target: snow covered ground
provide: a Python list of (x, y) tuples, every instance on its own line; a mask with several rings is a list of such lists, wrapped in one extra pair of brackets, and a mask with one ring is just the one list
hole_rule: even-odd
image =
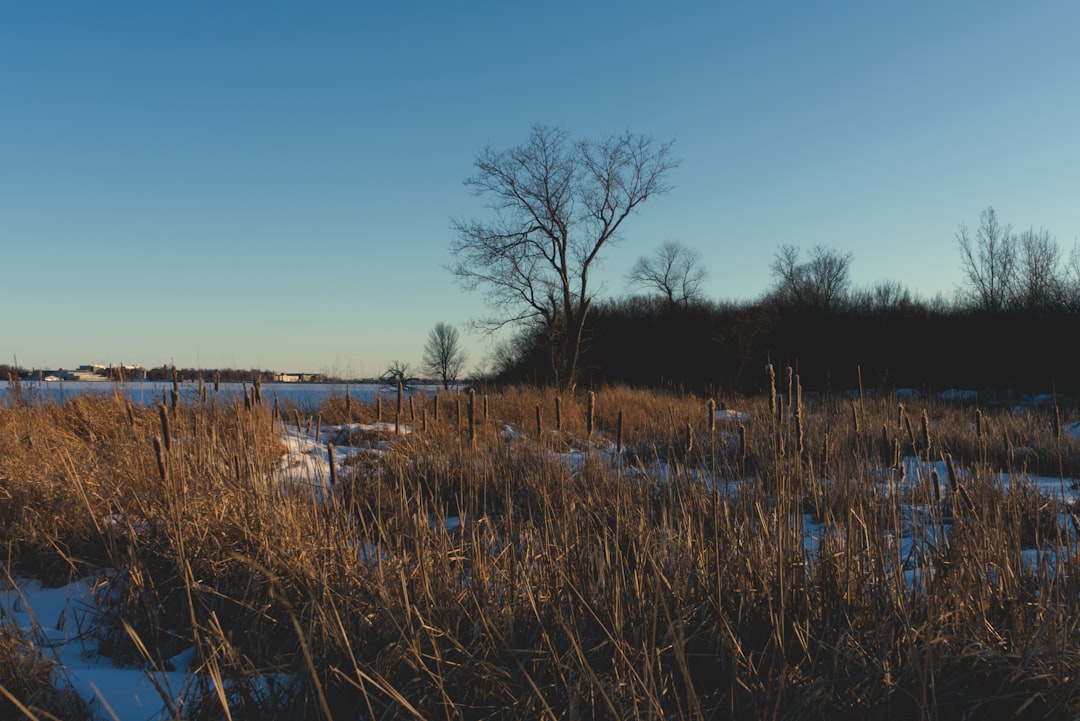
[(183, 653), (167, 662), (173, 670), (160, 670), (117, 667), (111, 659), (100, 656), (92, 630), (95, 612), (93, 586), (97, 579), (83, 578), (58, 588), (45, 588), (35, 580), (0, 580), (0, 611), (5, 623), (16, 628), (51, 660), (57, 663), (57, 680), (72, 687), (88, 704), (97, 719), (116, 719), (130, 721), (167, 718), (167, 702), (177, 705), (190, 678), (193, 651)]

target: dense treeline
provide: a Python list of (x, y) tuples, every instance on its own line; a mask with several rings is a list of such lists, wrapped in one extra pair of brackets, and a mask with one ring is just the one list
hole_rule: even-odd
[[(861, 382), (867, 387), (933, 389), (957, 388), (1080, 393), (1080, 374), (1076, 369), (1074, 343), (1080, 332), (1080, 313), (1066, 309), (1038, 311), (1015, 309), (993, 313), (963, 306), (907, 300), (884, 308), (850, 303), (831, 308), (806, 307), (772, 299), (742, 304), (670, 304), (658, 298), (632, 297), (597, 305), (592, 314), (583, 368), (585, 381), (592, 385), (623, 383), (650, 387), (669, 386), (695, 391), (718, 390), (749, 392), (761, 391), (765, 363), (796, 368), (808, 390), (853, 389)], [(523, 336), (503, 358), (499, 373), (505, 381), (550, 382), (542, 338)]]
[(173, 379), (174, 373), (179, 381), (196, 381), (200, 379), (206, 382), (216, 381), (237, 383), (242, 382), (252, 382), (256, 378), (264, 382), (271, 382), (274, 378), (273, 371), (253, 369), (198, 369), (184, 368), (178, 369), (172, 366), (161, 366), (156, 368), (148, 369), (146, 376), (147, 380), (165, 381)]
[[(582, 380), (593, 385), (623, 383), (644, 386), (746, 392), (761, 391), (761, 368), (768, 363), (797, 370), (805, 387), (818, 390), (866, 387), (938, 390), (948, 388), (1080, 393), (1080, 375), (1074, 371), (1074, 340), (1080, 330), (1080, 244), (1067, 254), (1046, 230), (1014, 232), (988, 207), (973, 231), (961, 223), (956, 235), (961, 257), (962, 282), (954, 298), (918, 299), (895, 280), (860, 289), (850, 288), (851, 254), (817, 245), (805, 257), (797, 246), (781, 245), (769, 267), (774, 283), (758, 301), (719, 304), (702, 297), (700, 255), (679, 243), (664, 244), (654, 255), (640, 258), (628, 277), (631, 287), (653, 292), (651, 296), (634, 296), (592, 305), (584, 335), (585, 345), (580, 365)], [(495, 374), (506, 381), (557, 384), (558, 359), (551, 355), (552, 341), (541, 332), (527, 330), (496, 355)]]

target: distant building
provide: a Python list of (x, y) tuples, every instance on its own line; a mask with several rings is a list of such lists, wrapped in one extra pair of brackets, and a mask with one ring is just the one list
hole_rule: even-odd
[(324, 374), (310, 373), (275, 373), (272, 377), (275, 382), (290, 383), (294, 383), (298, 382), (309, 383), (323, 382), (327, 379)]
[(105, 365), (95, 364), (86, 364), (78, 367), (76, 370), (83, 373), (104, 373), (107, 367)]

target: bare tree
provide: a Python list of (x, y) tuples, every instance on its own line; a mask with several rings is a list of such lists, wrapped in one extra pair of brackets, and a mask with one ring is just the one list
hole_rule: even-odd
[(783, 245), (778, 250), (770, 267), (774, 280), (774, 295), (783, 302), (798, 306), (819, 309), (832, 309), (846, 298), (850, 282), (850, 266), (854, 256), (850, 253), (844, 253), (818, 245), (813, 248), (808, 261), (799, 263), (800, 250), (796, 246)]
[(393, 360), (389, 365), (387, 370), (380, 376), (380, 380), (384, 386), (391, 388), (397, 387), (399, 384), (405, 388), (411, 388), (416, 380), (412, 374), (410, 365), (404, 361)]
[(989, 207), (980, 214), (980, 222), (973, 239), (965, 223), (959, 226), (956, 236), (961, 253), (962, 269), (965, 281), (958, 291), (964, 300), (978, 308), (994, 313), (999, 312), (1008, 307), (1013, 288), (1016, 265), (1016, 245), (1009, 225), (1002, 225), (993, 207)]
[(1044, 310), (1065, 305), (1066, 283), (1062, 267), (1062, 251), (1060, 246), (1047, 230), (1028, 229), (1015, 238), (1016, 265), (1012, 280), (1011, 300), (1017, 307), (1027, 310)]
[(671, 306), (686, 305), (703, 300), (702, 286), (709, 273), (700, 264), (700, 252), (675, 241), (667, 241), (650, 256), (640, 256), (627, 275), (627, 281), (630, 286), (636, 288), (645, 288), (659, 292)]
[(867, 288), (855, 291), (850, 294), (850, 299), (853, 306), (865, 311), (872, 312), (886, 311), (911, 306), (913, 302), (911, 292), (898, 281), (892, 280), (882, 280)]
[(427, 375), (439, 379), (445, 389), (449, 389), (451, 385), (456, 382), (467, 360), (467, 355), (461, 347), (459, 333), (456, 328), (443, 322), (438, 322), (429, 333), (424, 349), (422, 361), (422, 371)]
[(535, 125), (525, 143), (501, 152), (487, 148), (476, 158), (476, 174), (465, 182), (479, 196), (487, 199), (492, 215), (487, 222), (455, 220), (451, 226), (457, 236), (450, 249), (456, 260), (451, 269), (465, 289), (482, 289), (498, 315), (482, 324), (493, 330), (512, 323), (541, 329), (549, 345), (552, 372), (556, 383), (571, 391), (576, 385), (585, 324), (594, 297), (588, 278), (604, 247), (617, 242), (622, 224), (646, 199), (668, 193), (667, 174), (679, 164), (670, 151), (673, 145), (628, 132), (596, 141), (572, 141), (565, 130)]
[(1074, 244), (1063, 274), (1063, 302), (1068, 309), (1073, 312), (1080, 312), (1080, 244)]

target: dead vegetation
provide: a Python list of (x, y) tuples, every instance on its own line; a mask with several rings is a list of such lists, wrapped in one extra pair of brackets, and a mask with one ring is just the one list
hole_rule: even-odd
[[(1067, 410), (986, 410), (884, 396), (803, 398), (797, 376), (775, 372), (768, 397), (708, 399), (618, 388), (565, 397), (527, 389), (382, 399), (377, 405), (339, 396), (313, 412), (250, 401), (221, 405), (207, 397), (173, 406), (139, 407), (118, 396), (0, 408), (0, 531), (10, 575), (60, 583), (73, 576), (99, 573), (101, 648), (123, 664), (159, 664), (193, 645), (200, 679), (175, 718), (659, 719), (664, 718), (1071, 718), (1077, 716), (1080, 600), (1075, 510), (1026, 479), (1037, 470), (1069, 486), (1080, 467), (1078, 441), (1061, 427)], [(343, 462), (325, 494), (278, 471), (283, 427), (335, 446)], [(17, 634), (5, 629), (0, 646), (0, 683), (25, 706), (67, 718), (37, 691), (13, 684), (28, 657)]]

